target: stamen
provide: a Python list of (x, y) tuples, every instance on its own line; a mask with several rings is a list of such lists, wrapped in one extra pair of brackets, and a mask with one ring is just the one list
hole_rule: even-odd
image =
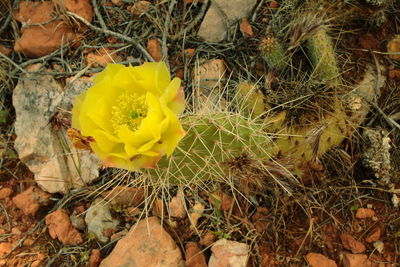
[(141, 123), (142, 119), (146, 117), (148, 110), (145, 99), (145, 95), (139, 95), (135, 93), (124, 93), (117, 98), (116, 104), (112, 107), (111, 112), (111, 122), (115, 133), (118, 134), (120, 127), (124, 125), (128, 127), (130, 130), (134, 131), (138, 129)]

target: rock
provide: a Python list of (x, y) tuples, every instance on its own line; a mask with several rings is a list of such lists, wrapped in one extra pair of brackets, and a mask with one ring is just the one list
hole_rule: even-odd
[(20, 2), (18, 11), (13, 14), (14, 18), (23, 24), (21, 31), (21, 37), (15, 41), (14, 49), (16, 52), (20, 52), (29, 57), (37, 58), (49, 54), (62, 46), (67, 44), (72, 41), (77, 40), (79, 35), (75, 32), (84, 27), (74, 27), (57, 17), (53, 19), (52, 14), (58, 14), (53, 10), (60, 9), (64, 5), (67, 11), (73, 12), (91, 22), (93, 15), (92, 8), (87, 0), (77, 1), (79, 0), (66, 0), (64, 1), (45, 1), (37, 3), (30, 1), (22, 1)]
[(255, 0), (216, 0), (212, 1), (210, 6), (204, 17), (197, 35), (209, 42), (220, 42), (227, 38), (228, 26), (230, 31), (235, 23), (241, 19), (247, 17), (255, 5), (257, 1)]
[(0, 53), (5, 54), (3, 55), (9, 56), (11, 53), (12, 51), (13, 50), (3, 45), (0, 45)]
[(130, 10), (133, 14), (138, 16), (143, 14), (144, 13), (148, 11), (151, 5), (152, 4), (148, 1), (140, 1), (135, 3), (134, 3)]
[(203, 204), (199, 203), (198, 203), (194, 205), (191, 213), (189, 217), (191, 224), (190, 228), (194, 229), (196, 227), (198, 220), (202, 217), (205, 207)]
[(337, 264), (332, 260), (321, 254), (317, 253), (308, 253), (306, 256), (306, 260), (308, 264), (312, 267), (337, 267)]
[(157, 38), (151, 38), (153, 39), (149, 39), (147, 43), (147, 50), (152, 57), (155, 61), (160, 61), (163, 57), (162, 48), (160, 43)]
[(110, 237), (110, 240), (113, 241), (118, 240), (124, 237), (128, 232), (128, 230), (126, 229), (123, 230), (114, 234)]
[(369, 243), (373, 243), (379, 240), (381, 236), (382, 232), (382, 229), (380, 227), (376, 227), (365, 239), (365, 242)]
[(387, 51), (390, 53), (398, 53), (396, 54), (389, 54), (389, 58), (396, 60), (400, 60), (400, 35), (396, 35), (392, 40), (388, 42), (387, 47)]
[(369, 208), (359, 208), (356, 213), (356, 218), (361, 219), (370, 218), (374, 216), (375, 216), (375, 211)]
[(251, 216), (251, 220), (257, 232), (261, 234), (265, 231), (268, 225), (268, 217), (267, 217), (269, 213), (268, 209), (265, 207), (260, 207), (262, 206), (258, 207), (255, 213)]
[(93, 18), (93, 9), (91, 5), (89, 0), (53, 0), (53, 2), (57, 2), (56, 3), (61, 1), (65, 4), (65, 8), (69, 11), (78, 15), (85, 19), (86, 21), (91, 22)]
[(207, 265), (205, 257), (198, 246), (195, 242), (190, 242), (185, 245), (186, 259), (185, 263), (185, 267), (207, 267)]
[(70, 217), (71, 222), (74, 227), (82, 231), (84, 231), (86, 228), (86, 224), (84, 218), (81, 216), (77, 216), (79, 215), (72, 214)]
[[(51, 193), (61, 192), (64, 193), (73, 188), (81, 187), (97, 178), (99, 173), (98, 170), (101, 165), (99, 161), (94, 154), (90, 154), (85, 151), (77, 151), (66, 137), (65, 129), (56, 129), (50, 122), (54, 115), (60, 116), (67, 121), (71, 119), (70, 113), (59, 111), (61, 110), (70, 111), (76, 96), (87, 89), (91, 85), (88, 81), (83, 79), (79, 79), (72, 82), (68, 82), (65, 91), (61, 86), (51, 75), (36, 73), (21, 75), (17, 85), (13, 92), (13, 104), (15, 108), (16, 114), (15, 130), (17, 137), (15, 141), (15, 149), (17, 150), (20, 160), (34, 173), (36, 182), (45, 190)], [(40, 63), (27, 68), (28, 71), (35, 72), (40, 68)], [(68, 147), (67, 152), (64, 149), (61, 140), (66, 140)], [(81, 169), (78, 171), (77, 166)]]
[(170, 203), (169, 206), (169, 215), (173, 217), (183, 219), (186, 215), (185, 202), (183, 190), (180, 188), (179, 188), (176, 196), (172, 198)]
[(208, 267), (246, 267), (248, 262), (249, 256), (249, 248), (247, 244), (241, 243), (234, 241), (230, 241), (226, 239), (220, 239), (211, 247), (212, 254), (209, 261)]
[(104, 66), (105, 66), (110, 63), (115, 63), (119, 61), (116, 52), (108, 48), (100, 48), (94, 53), (89, 53), (86, 58), (86, 61), (88, 65), (93, 65), (91, 66), (98, 67), (99, 65)]
[(272, 0), (269, 4), (269, 8), (274, 9), (278, 8), (279, 7), (279, 3), (278, 2), (273, 0), (273, 2)]
[(83, 241), (81, 234), (74, 228), (68, 215), (65, 210), (59, 209), (51, 213), (46, 216), (45, 222), (48, 228), (50, 236), (54, 239), (57, 238), (65, 245), (72, 245), (81, 244)]
[(36, 260), (32, 262), (30, 266), (31, 267), (36, 267), (40, 266), (41, 261), (40, 260)]
[(5, 199), (9, 197), (13, 192), (14, 191), (10, 188), (2, 188), (0, 191), (0, 199)]
[(220, 80), (226, 77), (226, 65), (224, 61), (220, 59), (213, 59), (203, 63), (196, 61), (195, 66), (193, 70), (193, 80), (197, 91), (195, 94), (196, 96), (194, 105), (195, 107), (196, 113), (208, 113), (212, 110), (220, 109), (218, 110), (224, 109), (225, 105), (221, 100), (219, 91), (223, 88), (223, 84)]
[(101, 261), (101, 254), (100, 250), (96, 249), (93, 249), (91, 252), (91, 254), (89, 260), (89, 267), (98, 267)]
[(111, 1), (114, 5), (121, 6), (123, 5), (123, 1), (121, 0), (111, 0)]
[(352, 253), (363, 253), (366, 249), (365, 245), (362, 243), (353, 238), (351, 235), (347, 234), (343, 234), (339, 237), (341, 237), (342, 244), (345, 249), (352, 251)]
[(369, 260), (367, 255), (363, 254), (351, 254), (345, 253), (343, 256), (343, 267), (371, 267), (373, 266), (371, 261)]
[(199, 243), (203, 246), (208, 247), (210, 246), (215, 242), (216, 238), (215, 234), (211, 231), (207, 231), (205, 235), (200, 239)]
[(381, 93), (381, 89), (386, 83), (386, 76), (382, 74), (385, 72), (383, 68), (380, 64), (379, 67), (381, 70), (379, 74), (376, 70), (376, 66), (368, 66), (363, 78), (354, 88), (349, 94), (348, 105), (351, 112), (349, 119), (354, 129), (355, 129), (364, 122), (371, 109), (370, 102), (380, 98)]
[(36, 213), (40, 206), (47, 205), (49, 202), (50, 195), (39, 188), (35, 186), (32, 186), (23, 192), (15, 196), (12, 200), (12, 201), (17, 208), (21, 209), (24, 214), (27, 215), (33, 215)]
[(165, 211), (165, 209), (164, 204), (162, 199), (157, 197), (152, 204), (152, 214), (156, 216), (160, 216), (160, 217), (164, 215)]
[(117, 186), (112, 189), (112, 190), (104, 192), (102, 195), (105, 201), (109, 202), (112, 205), (131, 206), (135, 207), (140, 205), (143, 202), (144, 198), (144, 192), (143, 188), (139, 188), (123, 186)]
[(109, 238), (117, 229), (118, 223), (119, 225), (119, 220), (113, 219), (110, 210), (110, 205), (102, 199), (98, 198), (91, 204), (90, 208), (86, 211), (85, 221), (87, 225), (88, 231), (89, 234), (93, 234), (100, 242), (104, 243), (108, 242)]
[(170, 267), (183, 267), (184, 265), (181, 253), (171, 236), (165, 231), (156, 217), (150, 217), (140, 221), (136, 224), (132, 226), (128, 234), (119, 241), (109, 256), (102, 261), (100, 265), (102, 267), (106, 267), (123, 266), (128, 267), (147, 266)]
[(400, 70), (396, 69), (392, 70), (390, 70), (388, 71), (388, 75), (391, 80), (400, 80)]
[(28, 238), (24, 240), (23, 244), (24, 246), (28, 246), (28, 247), (32, 245), (33, 245), (34, 242), (35, 241), (29, 238)]
[(254, 37), (255, 36), (251, 25), (250, 24), (247, 18), (243, 18), (241, 21), (240, 25), (240, 29), (242, 33), (246, 36), (250, 37)]
[(205, 88), (211, 90), (218, 86), (221, 86), (219, 80), (225, 77), (226, 67), (224, 60), (220, 59), (213, 59), (203, 63), (198, 67), (194, 69), (194, 75), (193, 79), (196, 85), (200, 87)]
[(13, 247), (11, 243), (2, 242), (1, 244), (0, 242), (0, 256), (3, 256), (11, 252)]

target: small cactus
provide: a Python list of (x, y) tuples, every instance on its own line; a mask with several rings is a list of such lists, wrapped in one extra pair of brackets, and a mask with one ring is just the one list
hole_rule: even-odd
[(314, 73), (317, 79), (321, 80), (331, 87), (335, 88), (340, 85), (339, 80), (340, 75), (337, 65), (334, 48), (331, 39), (327, 33), (325, 27), (320, 27), (318, 31), (317, 31), (308, 38), (307, 43), (308, 53), (312, 64), (314, 68)]
[(282, 71), (286, 68), (287, 64), (286, 60), (285, 51), (282, 46), (275, 37), (268, 37), (264, 39), (263, 39), (261, 43), (260, 48), (262, 55), (267, 64), (270, 69), (278, 71)]

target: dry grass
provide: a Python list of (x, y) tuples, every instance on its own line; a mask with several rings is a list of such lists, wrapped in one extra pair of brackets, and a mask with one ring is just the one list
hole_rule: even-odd
[[(170, 183), (167, 177), (156, 179), (143, 175), (112, 169), (103, 170), (98, 181), (84, 189), (62, 196), (56, 206), (72, 208), (79, 202), (89, 202), (117, 186), (144, 188), (146, 197), (143, 203), (139, 206), (140, 212), (129, 220), (134, 223), (140, 219), (155, 214), (154, 206), (158, 198), (162, 200), (162, 217), (167, 229), (181, 245), (188, 241), (197, 241), (208, 231), (213, 231), (218, 238), (227, 237), (251, 245), (253, 266), (260, 266), (262, 259), (262, 254), (266, 252), (282, 265), (291, 266), (304, 264), (304, 255), (308, 252), (320, 252), (339, 261), (339, 255), (334, 252), (341, 247), (335, 239), (333, 249), (326, 247), (327, 227), (332, 227), (341, 233), (354, 230), (354, 209), (367, 203), (382, 204), (379, 218), (389, 226), (385, 242), (399, 244), (400, 223), (391, 206), (391, 193), (389, 189), (376, 184), (372, 174), (360, 165), (358, 159), (364, 143), (356, 136), (320, 158), (324, 171), (309, 169), (310, 180), (306, 184), (298, 177), (294, 179), (273, 162), (262, 162), (265, 169), (260, 171), (260, 162), (246, 162), (246, 157), (230, 163), (236, 168), (245, 162), (246, 167), (242, 172), (211, 181), (195, 181), (191, 184), (177, 186)], [(219, 44), (207, 43), (196, 38), (196, 30), (204, 9), (199, 5), (185, 5), (180, 8), (174, 7), (171, 16), (165, 16), (171, 7), (165, 1), (154, 5), (147, 13), (135, 17), (126, 9), (115, 6), (98, 6), (104, 25), (98, 17), (91, 23), (97, 27), (134, 38), (145, 48), (147, 39), (156, 37), (162, 41), (164, 52), (168, 47), (168, 55), (164, 55), (165, 60), (169, 59), (172, 73), (183, 68), (187, 96), (198, 89), (192, 78), (192, 70), (197, 60), (220, 58), (225, 61), (230, 72), (229, 78), (221, 80), (226, 86), (219, 94), (229, 112), (235, 112), (230, 102), (237, 83), (243, 80), (262, 85), (268, 70), (262, 63), (263, 73), (257, 72), (260, 64), (258, 46), (264, 36), (272, 33), (280, 39), (286, 48), (293, 47), (290, 51), (290, 68), (276, 82), (272, 88), (263, 88), (275, 110), (289, 110), (289, 122), (297, 125), (302, 123), (300, 118), (306, 114), (316, 120), (320, 118), (322, 113), (330, 111), (332, 95), (340, 93), (352, 83), (343, 80), (344, 87), (335, 92), (311, 78), (312, 69), (302, 45), (303, 38), (328, 21), (332, 27), (339, 53), (338, 59), (345, 58), (341, 45), (342, 41), (352, 29), (364, 29), (368, 23), (351, 28), (337, 23), (342, 19), (339, 15), (332, 18), (330, 12), (335, 16), (340, 6), (330, 6), (324, 15), (327, 19), (317, 19), (312, 23), (300, 15), (298, 7), (302, 1), (283, 1), (278, 10), (269, 9), (267, 0), (260, 5), (250, 20), (256, 33), (256, 38), (244, 38), (237, 27), (232, 30), (234, 36), (230, 41)], [(120, 63), (136, 65), (145, 59), (137, 47), (122, 40), (114, 44), (108, 42), (106, 35), (93, 31), (88, 31), (80, 46), (74, 49), (63, 47), (50, 55), (34, 60), (12, 53), (9, 59), (22, 68), (31, 63), (39, 62), (50, 68), (56, 64), (61, 66), (62, 71), (53, 68), (50, 73), (59, 80), (78, 74), (85, 68), (84, 74), (100, 72), (103, 68), (86, 68), (85, 49), (98, 49), (104, 47), (116, 49), (121, 58), (134, 57)], [(86, 262), (89, 248), (101, 248), (104, 253), (111, 251), (115, 241), (103, 246), (90, 239), (80, 247), (64, 248), (61, 244), (44, 245), (53, 257), (50, 262), (63, 266), (81, 266)], [(10, 113), (1, 141), (7, 143), (8, 148), (12, 143), (7, 134), (12, 133), (13, 112), (11, 102), (11, 92), (17, 81), (20, 70), (6, 61), (0, 61), (0, 109)], [(189, 219), (175, 220), (169, 216), (169, 204), (179, 188), (185, 192), (185, 204), (188, 215), (195, 203), (202, 202), (205, 206), (205, 211), (196, 228), (190, 229)], [(399, 83), (386, 86), (387, 92), (380, 101), (381, 108), (389, 116), (398, 116), (400, 98), (395, 88)], [(393, 155), (400, 171), (399, 132), (385, 123), (379, 115), (373, 113), (368, 126), (379, 126), (389, 129), (394, 146)], [(233, 198), (233, 203), (227, 211), (209, 202), (210, 193), (221, 191)], [(260, 232), (256, 230), (256, 222), (251, 219), (258, 207), (265, 207), (268, 211), (262, 219), (264, 230)], [(0, 41), (11, 46), (15, 30), (10, 27), (6, 29), (8, 38)], [(197, 52), (193, 58), (183, 57), (185, 48), (195, 48)], [(388, 14), (400, 14), (394, 2), (386, 7)], [(268, 30), (262, 20), (266, 10), (272, 26)], [(351, 1), (355, 17), (359, 14), (358, 1)], [(400, 256), (400, 248), (395, 244), (394, 252)], [(284, 167), (290, 172), (291, 167), (288, 162)], [(303, 20), (288, 23), (297, 17)], [(10, 160), (2, 155), (1, 162)], [(314, 7), (306, 7), (311, 12), (315, 12)], [(400, 25), (399, 16), (393, 20)], [(259, 184), (257, 191), (251, 184)], [(18, 164), (7, 165), (17, 169)], [(310, 15), (314, 19), (320, 16)]]

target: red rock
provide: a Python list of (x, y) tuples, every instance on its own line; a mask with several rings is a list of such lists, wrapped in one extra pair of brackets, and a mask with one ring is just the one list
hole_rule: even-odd
[(121, 6), (123, 5), (123, 1), (121, 0), (111, 0), (114, 5)]
[(38, 253), (36, 257), (37, 260), (42, 261), (47, 257), (43, 254), (41, 253)]
[(31, 267), (36, 267), (40, 266), (41, 262), (42, 261), (36, 260), (32, 262), (30, 266)]
[(110, 49), (106, 48), (101, 48), (94, 53), (89, 53), (86, 58), (86, 61), (88, 65), (92, 65), (96, 67), (100, 65), (105, 66), (110, 63), (115, 63), (117, 56), (116, 52)]
[(368, 260), (368, 256), (364, 254), (351, 254), (345, 253), (343, 259), (343, 267), (371, 267), (373, 266), (371, 261)]
[(22, 212), (26, 215), (33, 215), (36, 213), (40, 206), (47, 205), (49, 202), (50, 195), (39, 188), (35, 186), (31, 186), (30, 188), (14, 197), (12, 200), (16, 207), (22, 210)]
[(215, 242), (216, 238), (215, 234), (211, 231), (207, 231), (205, 235), (200, 239), (199, 243), (203, 246), (208, 247), (210, 246)]
[(103, 197), (106, 201), (111, 203), (112, 205), (131, 206), (135, 207), (140, 205), (143, 201), (144, 199), (144, 192), (143, 188), (139, 188), (122, 186), (116, 186), (113, 190), (107, 191), (102, 194)]
[(189, 58), (189, 59), (193, 57), (196, 52), (196, 49), (194, 48), (188, 48), (186, 49), (185, 50), (185, 56)]
[(272, 1), (269, 3), (269, 7), (275, 9), (279, 7), (279, 3), (276, 1)]
[(0, 45), (0, 52), (5, 55), (8, 56), (11, 54), (12, 51), (13, 50), (3, 45)]
[(356, 218), (361, 219), (370, 218), (374, 216), (375, 216), (375, 211), (369, 208), (359, 208), (356, 213)]
[(112, 234), (110, 238), (110, 241), (113, 241), (118, 240), (125, 236), (127, 236), (125, 235), (129, 232), (127, 231), (129, 230), (125, 229), (121, 231), (116, 233)]
[(348, 250), (352, 251), (352, 253), (363, 253), (366, 249), (365, 245), (362, 243), (353, 238), (351, 235), (347, 234), (343, 234), (339, 237), (341, 237), (343, 247)]
[(65, 6), (65, 8), (69, 11), (78, 15), (83, 18), (89, 22), (91, 22), (93, 18), (93, 9), (90, 3), (90, 0), (56, 0), (54, 1), (59, 1), (64, 2)]
[(10, 188), (2, 188), (0, 191), (0, 199), (5, 199), (9, 197), (13, 192), (14, 191)]
[(23, 245), (26, 246), (31, 246), (34, 242), (35, 241), (29, 238), (28, 238), (24, 240)]
[(151, 38), (153, 39), (149, 39), (147, 43), (147, 50), (151, 56), (152, 56), (155, 61), (160, 61), (162, 58), (163, 57), (161, 44), (160, 43), (156, 38)]
[(59, 209), (46, 216), (45, 222), (48, 227), (49, 233), (53, 239), (58, 238), (63, 244), (68, 245), (74, 245), (82, 243), (83, 241), (81, 234), (74, 228), (68, 215), (64, 210)]
[(177, 77), (181, 79), (182, 81), (184, 78), (184, 69), (182, 68), (180, 68), (176, 70), (175, 75)]
[(396, 54), (389, 54), (389, 58), (396, 60), (400, 60), (400, 35), (398, 35), (390, 41), (389, 41), (387, 45), (387, 49), (389, 53), (398, 53)]
[(0, 256), (3, 256), (11, 252), (11, 251), (13, 247), (11, 243), (0, 243)]
[[(89, 21), (91, 21), (93, 16), (93, 12), (88, 0), (64, 0), (66, 1), (57, 0), (55, 1), (46, 1), (40, 2), (22, 1), (20, 2), (18, 11), (13, 14), (13, 17), (25, 25), (21, 29), (21, 37), (17, 39), (14, 46), (14, 50), (23, 54), (29, 57), (40, 57), (48, 54), (69, 43), (69, 42), (79, 39), (73, 26), (58, 18), (53, 20), (52, 14), (54, 14), (55, 5), (60, 5), (65, 4), (66, 10), (75, 13), (80, 16)], [(79, 25), (78, 30), (86, 28)], [(32, 24), (43, 24), (41, 25), (30, 25)]]
[(96, 249), (93, 249), (91, 252), (91, 254), (89, 260), (89, 267), (98, 267), (101, 261), (101, 254), (100, 250)]
[(243, 34), (249, 37), (254, 37), (254, 33), (252, 27), (249, 22), (247, 18), (243, 18), (241, 21), (240, 25), (240, 29)]
[(369, 243), (373, 243), (379, 240), (381, 236), (382, 232), (382, 231), (380, 227), (376, 227), (365, 239), (365, 242)]
[(172, 198), (170, 203), (169, 206), (169, 214), (170, 216), (182, 219), (183, 218), (186, 216), (185, 202), (183, 190), (181, 189), (179, 189), (176, 196)]
[(247, 266), (248, 261), (249, 257), (249, 248), (247, 244), (229, 240), (225, 239), (221, 239), (214, 243), (211, 249), (212, 253), (210, 258), (208, 267), (218, 267), (243, 266)]
[(207, 265), (205, 257), (198, 246), (195, 242), (190, 242), (185, 245), (186, 254), (186, 258), (185, 267), (207, 267)]
[(400, 80), (400, 70), (389, 70), (388, 75), (391, 80), (395, 79)]
[(165, 213), (165, 209), (164, 204), (162, 199), (158, 198), (156, 199), (155, 199), (152, 205), (152, 214), (156, 216), (161, 216)]
[(135, 3), (133, 3), (135, 4), (131, 7), (130, 12), (134, 13), (133, 14), (138, 16), (148, 11), (151, 5), (152, 4), (148, 1), (140, 1)]
[(256, 212), (252, 215), (251, 220), (257, 232), (261, 234), (262, 233), (265, 231), (268, 224), (267, 216), (268, 212), (268, 209), (265, 207), (257, 207), (257, 208)]
[(106, 257), (100, 264), (101, 267), (127, 266), (183, 266), (183, 262), (180, 250), (171, 237), (163, 228), (158, 218), (154, 217), (150, 217), (142, 220), (132, 226), (128, 234), (119, 241), (109, 256)]
[(317, 253), (308, 253), (306, 256), (306, 260), (311, 267), (337, 267), (337, 264), (332, 260), (321, 254)]

